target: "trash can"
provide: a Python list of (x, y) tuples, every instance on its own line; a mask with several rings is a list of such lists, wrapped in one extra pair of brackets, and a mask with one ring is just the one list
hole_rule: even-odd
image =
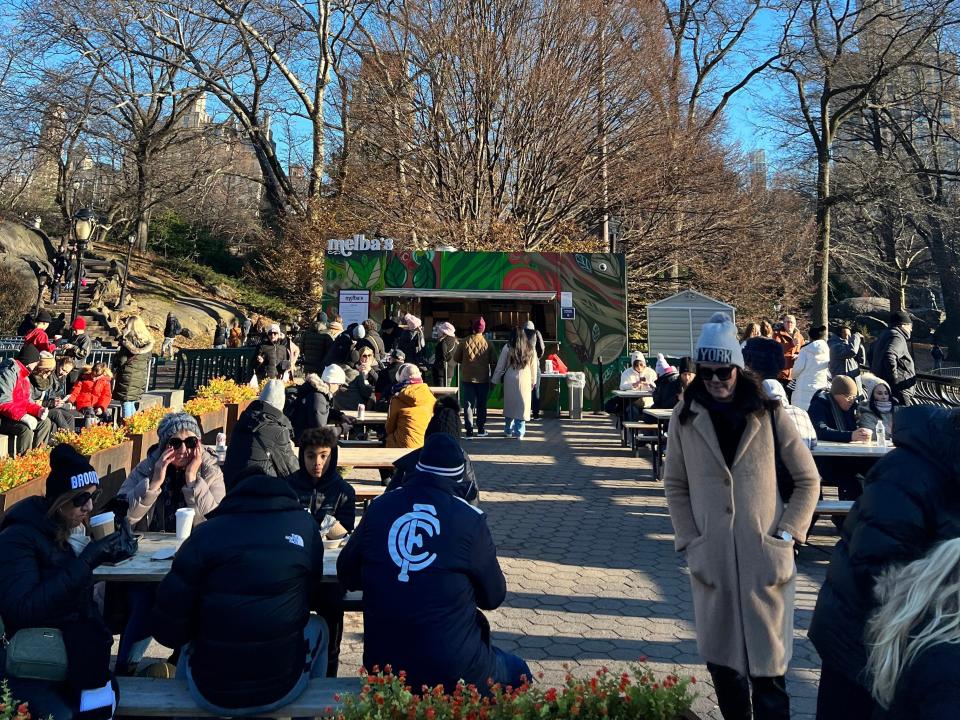
[(570, 419), (582, 419), (583, 405), (583, 396), (585, 384), (585, 376), (583, 372), (567, 372), (566, 379), (569, 399), (570, 415)]

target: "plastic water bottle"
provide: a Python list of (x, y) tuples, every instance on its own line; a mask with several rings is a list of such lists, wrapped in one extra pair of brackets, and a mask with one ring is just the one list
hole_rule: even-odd
[(875, 430), (876, 436), (876, 445), (879, 447), (886, 447), (886, 443), (885, 426), (882, 420), (878, 420)]
[(357, 419), (361, 421), (365, 419), (365, 404), (359, 404), (357, 411)]
[(226, 434), (223, 432), (219, 432), (216, 438), (216, 445), (215, 449), (218, 460), (221, 463), (225, 462), (227, 449), (226, 446)]

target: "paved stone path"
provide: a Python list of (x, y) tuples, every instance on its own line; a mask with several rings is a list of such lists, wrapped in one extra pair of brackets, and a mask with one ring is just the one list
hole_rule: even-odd
[[(473, 459), (481, 489), (481, 504), (488, 517), (509, 590), (504, 606), (488, 614), (497, 646), (524, 656), (535, 672), (543, 671), (547, 683), (562, 683), (565, 663), (586, 673), (605, 665), (618, 669), (645, 655), (658, 673), (678, 672), (696, 676), (701, 697), (694, 708), (702, 717), (721, 720), (706, 670), (697, 653), (689, 579), (680, 556), (674, 551), (672, 529), (660, 481), (653, 481), (647, 454), (636, 460), (621, 444), (609, 418), (586, 415), (582, 421), (550, 420), (531, 424), (523, 442), (502, 438), (499, 419), (488, 427), (499, 429), (492, 437), (463, 443)], [(794, 658), (788, 680), (794, 720), (813, 720), (820, 660), (805, 635), (835, 537), (829, 522), (821, 521), (814, 547), (804, 547), (800, 553)], [(358, 614), (348, 615), (341, 662), (341, 675), (360, 665), (362, 650), (362, 620)]]

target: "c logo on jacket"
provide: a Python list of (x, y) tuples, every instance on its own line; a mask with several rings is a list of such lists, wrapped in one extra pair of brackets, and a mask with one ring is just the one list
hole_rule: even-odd
[(412, 511), (398, 517), (391, 526), (388, 537), (388, 551), (392, 560), (401, 569), (397, 579), (401, 582), (409, 582), (409, 572), (419, 571), (431, 565), (437, 558), (436, 553), (416, 552), (416, 548), (423, 548), (424, 537), (418, 532), (423, 529), (429, 537), (440, 534), (440, 525), (435, 506), (427, 504), (414, 504)]

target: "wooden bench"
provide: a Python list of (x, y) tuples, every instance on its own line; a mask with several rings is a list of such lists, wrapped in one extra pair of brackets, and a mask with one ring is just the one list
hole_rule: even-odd
[[(117, 677), (120, 690), (119, 704), (116, 711), (116, 717), (140, 716), (145, 717), (218, 717), (198, 707), (191, 697), (185, 681), (180, 679), (161, 679), (141, 677)], [(257, 717), (283, 718), (300, 717), (327, 717), (343, 703), (334, 698), (347, 694), (357, 694), (360, 690), (360, 678), (319, 678), (310, 680), (307, 688), (298, 699), (286, 706), (270, 713), (258, 713)]]
[(338, 445), (346, 447), (384, 447), (383, 443), (378, 440), (342, 439), (338, 439)]
[(623, 435), (623, 445), (626, 446), (628, 442), (635, 457), (639, 455), (640, 447), (644, 445), (650, 445), (655, 452), (659, 441), (657, 424), (653, 423), (647, 423), (636, 421), (626, 421), (622, 423)]
[(848, 515), (855, 501), (840, 501), (824, 500), (818, 502), (815, 510), (815, 514), (828, 515)]

